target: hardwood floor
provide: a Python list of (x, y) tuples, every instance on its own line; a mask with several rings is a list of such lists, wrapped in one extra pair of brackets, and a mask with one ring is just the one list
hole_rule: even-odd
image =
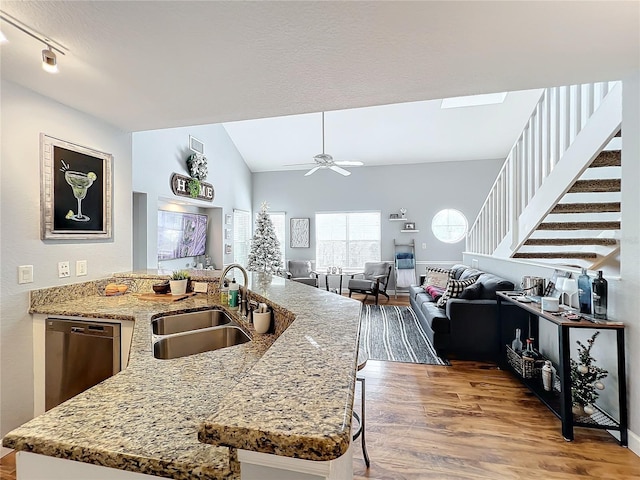
[[(565, 442), (561, 435), (560, 421), (509, 373), (500, 370), (488, 363), (453, 361), (449, 367), (374, 361), (370, 360), (360, 373), (366, 378), (366, 438), (371, 467), (366, 470), (359, 439), (354, 443), (354, 479), (399, 480), (435, 479), (475, 480), (514, 479), (566, 480), (605, 479), (628, 480), (640, 478), (640, 458), (627, 449), (619, 446), (613, 437), (603, 431), (577, 428), (574, 442)], [(16, 480), (13, 453), (0, 461), (0, 479)], [(388, 304), (384, 298), (381, 305), (407, 305), (407, 297), (392, 298)], [(359, 409), (359, 389), (355, 408)]]
[(15, 480), (16, 478), (15, 457), (15, 453), (12, 453), (0, 459), (0, 479), (5, 480)]
[(359, 441), (354, 444), (354, 479), (394, 479), (403, 480), (426, 479), (528, 479), (536, 477), (542, 480), (561, 479), (640, 479), (640, 458), (627, 449), (619, 446), (613, 437), (602, 431), (581, 428), (576, 429), (574, 442), (565, 442), (561, 434), (560, 421), (509, 373), (487, 363), (453, 361), (450, 367), (370, 361), (360, 373), (366, 378), (366, 438), (371, 467), (366, 470)]

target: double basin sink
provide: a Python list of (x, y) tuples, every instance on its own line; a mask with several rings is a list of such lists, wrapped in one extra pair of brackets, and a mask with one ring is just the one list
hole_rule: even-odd
[(249, 342), (250, 338), (241, 330), (224, 310), (218, 309), (207, 310), (169, 315), (157, 318), (152, 321), (152, 331), (154, 335), (163, 336), (153, 344), (154, 357), (158, 359), (172, 359), (219, 349)]

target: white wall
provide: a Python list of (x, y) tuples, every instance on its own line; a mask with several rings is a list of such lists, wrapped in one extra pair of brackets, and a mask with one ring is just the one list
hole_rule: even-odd
[[(315, 233), (314, 216), (316, 212), (377, 210), (381, 212), (382, 226), (382, 260), (394, 260), (393, 239), (404, 242), (416, 239), (416, 260), (421, 261), (460, 261), (465, 244), (464, 240), (456, 244), (446, 244), (436, 239), (431, 231), (431, 219), (442, 208), (455, 208), (464, 213), (470, 224), (474, 221), (504, 160), (486, 160), (449, 163), (437, 163), (351, 168), (352, 175), (344, 177), (330, 170), (320, 170), (306, 178), (303, 171), (254, 173), (253, 200), (254, 211), (258, 211), (262, 202), (267, 201), (272, 211), (286, 211), (287, 231), (285, 259), (315, 259)], [(289, 219), (293, 217), (311, 217), (311, 237), (310, 248), (289, 248)], [(403, 222), (389, 222), (390, 213), (399, 213), (400, 208), (407, 208), (407, 221), (415, 222), (418, 233), (401, 233)], [(422, 243), (426, 243), (426, 249), (422, 249)]]
[(610, 301), (616, 306), (617, 316), (626, 323), (628, 397), (630, 429), (634, 434), (630, 441), (630, 446), (636, 454), (640, 455), (640, 320), (639, 314), (640, 310), (640, 240), (640, 169), (640, 98), (640, 71), (636, 71), (635, 74), (623, 80), (622, 161), (622, 203), (621, 260), (621, 277), (620, 288), (615, 291)]
[[(133, 134), (133, 191), (146, 194), (146, 218), (135, 218), (135, 222), (145, 222), (148, 241), (146, 255), (146, 266), (153, 269), (158, 267), (157, 254), (157, 209), (162, 202), (184, 203), (203, 209), (209, 209), (210, 231), (215, 238), (209, 238), (207, 252), (212, 256), (217, 268), (233, 261), (233, 255), (223, 255), (222, 222), (225, 213), (233, 214), (233, 209), (251, 210), (251, 190), (252, 180), (251, 173), (222, 125), (205, 125), (188, 127), (138, 132)], [(189, 176), (186, 160), (192, 152), (188, 148), (190, 134), (205, 143), (205, 155), (208, 161), (208, 175), (206, 181), (214, 186), (214, 201), (210, 202), (175, 196), (170, 189), (170, 178), (173, 172)], [(180, 268), (184, 268), (184, 261), (180, 263)]]
[[(131, 140), (130, 135), (100, 120), (65, 106), (17, 85), (3, 80), (1, 86), (1, 167), (0, 194), (1, 230), (0, 337), (0, 393), (0, 435), (4, 434), (33, 417), (33, 373), (32, 322), (28, 310), (28, 292), (33, 289), (56, 286), (104, 277), (112, 272), (129, 270), (131, 266)], [(71, 142), (113, 154), (113, 239), (97, 241), (40, 240), (40, 166), (39, 137), (41, 132)], [(19, 265), (34, 265), (34, 283), (17, 285), (17, 269)], [(57, 261), (69, 260), (72, 277), (65, 279), (57, 278)], [(75, 260), (88, 260), (88, 276), (75, 277)]]

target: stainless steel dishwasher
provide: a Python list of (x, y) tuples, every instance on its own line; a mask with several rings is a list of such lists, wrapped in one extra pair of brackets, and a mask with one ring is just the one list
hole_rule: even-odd
[(121, 367), (120, 360), (120, 324), (63, 319), (49, 317), (46, 322), (45, 351), (45, 409), (48, 410), (91, 387), (120, 371)]

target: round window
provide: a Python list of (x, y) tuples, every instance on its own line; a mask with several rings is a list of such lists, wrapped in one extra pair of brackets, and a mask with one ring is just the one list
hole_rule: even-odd
[(447, 243), (456, 243), (464, 239), (467, 233), (468, 225), (467, 219), (460, 211), (453, 209), (445, 209), (440, 211), (433, 217), (432, 224), (432, 230), (436, 238), (441, 241)]

